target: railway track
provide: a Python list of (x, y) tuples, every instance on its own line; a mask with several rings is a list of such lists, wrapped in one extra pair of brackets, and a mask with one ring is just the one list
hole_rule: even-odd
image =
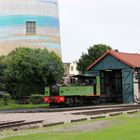
[(15, 131), (19, 129), (26, 128), (33, 128), (38, 127), (40, 126), (38, 125), (43, 123), (43, 120), (31, 121), (27, 122), (24, 120), (20, 120), (22, 121), (12, 121), (8, 122), (0, 123), (0, 131), (6, 130), (10, 130), (8, 129), (12, 130), (11, 129)]
[(140, 110), (140, 106), (128, 106), (130, 107), (126, 106), (128, 107), (113, 108), (109, 109), (111, 108), (102, 109), (98, 110), (87, 111), (72, 113), (74, 115), (97, 115), (110, 113), (117, 112), (121, 112), (119, 113), (126, 111), (136, 110)]
[(32, 113), (47, 112), (61, 112), (70, 111), (85, 110), (101, 109), (112, 108), (128, 107), (139, 107), (140, 109), (140, 104), (116, 104), (118, 105), (114, 104), (116, 105), (101, 105), (87, 106), (71, 107), (60, 108), (56, 107), (49, 107), (51, 108), (47, 107), (45, 108), (29, 109), (22, 109), (10, 110), (0, 111), (0, 113)]
[[(79, 108), (79, 107), (75, 109), (76, 108), (69, 109), (58, 109), (57, 112), (60, 114), (60, 112), (64, 113), (62, 114), (66, 114), (68, 113), (73, 115), (71, 122), (74, 122), (78, 120), (75, 119), (81, 120), (86, 120), (90, 118), (91, 119), (101, 117), (101, 118), (105, 116), (113, 116), (123, 114), (125, 111), (127, 114), (134, 113), (140, 111), (140, 106), (139, 104), (137, 105), (112, 105), (114, 106), (110, 105), (104, 106), (105, 107), (99, 106), (93, 107)], [(41, 120), (32, 121), (22, 120), (16, 121), (0, 122), (0, 131), (6, 130), (10, 130), (17, 131), (21, 129), (36, 128), (41, 127), (39, 126), (45, 127), (50, 125), (50, 126), (55, 124), (57, 123), (53, 122), (49, 124), (44, 125), (45, 118)], [(65, 122), (65, 120), (61, 120), (61, 123), (61, 124)], [(79, 118), (75, 117), (74, 116), (76, 116), (79, 115)], [(56, 109), (53, 111), (56, 113)], [(80, 119), (80, 116), (84, 116), (82, 117)], [(68, 112), (66, 113), (65, 113), (66, 110)], [(58, 125), (60, 122), (57, 122)], [(52, 110), (51, 112), (53, 113)], [(25, 113), (24, 111), (23, 113)], [(48, 114), (50, 114), (49, 112)]]

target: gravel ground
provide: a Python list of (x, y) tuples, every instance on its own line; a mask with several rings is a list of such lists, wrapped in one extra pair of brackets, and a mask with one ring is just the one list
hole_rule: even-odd
[[(36, 113), (0, 113), (0, 122), (5, 121), (17, 121), (22, 120), (31, 121), (44, 120), (44, 122), (49, 123), (60, 122), (64, 121), (62, 122), (69, 122), (74, 119), (90, 118), (89, 117), (91, 116), (81, 115), (74, 115), (70, 113), (82, 112), (91, 111), (93, 110), (87, 110), (81, 111), (81, 110), (79, 111), (73, 111), (57, 112), (52, 112)], [(94, 111), (97, 110), (102, 110), (100, 109), (93, 109)], [(108, 108), (111, 109), (113, 108)]]
[(84, 118), (86, 117), (83, 115), (72, 115), (71, 112), (55, 112), (53, 113), (1, 113), (0, 116), (0, 122), (3, 121), (7, 122), (8, 121), (15, 121), (22, 120), (31, 121), (44, 120), (44, 122), (48, 123), (61, 122), (59, 121), (69, 122), (73, 119), (77, 119)]
[(56, 129), (55, 131), (62, 132), (86, 132), (99, 130), (110, 126), (115, 124), (118, 122), (107, 120), (102, 120), (94, 122), (90, 122), (74, 125), (70, 126), (66, 126), (63, 128)]

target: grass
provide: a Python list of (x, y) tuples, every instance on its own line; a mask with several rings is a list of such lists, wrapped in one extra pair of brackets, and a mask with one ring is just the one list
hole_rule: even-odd
[(10, 103), (7, 105), (0, 105), (0, 109), (1, 111), (4, 110), (8, 110), (21, 109), (28, 109), (39, 108), (43, 108), (48, 107), (48, 104), (18, 104), (14, 103)]
[[(106, 120), (113, 120), (119, 123), (117, 125), (116, 123), (111, 126), (98, 130), (91, 132), (93, 131), (87, 132), (64, 132), (55, 132), (45, 130), (47, 131), (45, 132), (32, 134), (28, 134), (23, 136), (15, 136), (2, 139), (5, 140), (19, 140), (17, 139), (24, 140), (62, 140), (139, 140), (140, 138), (140, 113), (138, 113), (134, 115), (127, 115), (129, 116), (122, 115), (120, 116), (107, 118)], [(93, 121), (90, 122), (94, 125)], [(65, 124), (64, 127), (65, 129)]]

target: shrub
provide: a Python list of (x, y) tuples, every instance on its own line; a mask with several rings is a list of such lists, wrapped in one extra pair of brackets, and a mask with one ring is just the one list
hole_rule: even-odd
[(31, 95), (30, 98), (30, 102), (33, 104), (40, 104), (45, 103), (43, 101), (44, 95), (38, 94), (33, 94), (35, 95)]
[(16, 98), (16, 103), (21, 104), (29, 104), (30, 102), (30, 96), (22, 96), (24, 97)]
[(3, 93), (5, 92), (1, 93), (0, 98), (0, 105), (8, 105), (11, 101), (11, 95), (8, 93)]
[(3, 97), (4, 105), (8, 105), (10, 103), (11, 99), (11, 95), (9, 93), (5, 93)]
[(4, 105), (4, 101), (3, 98), (0, 98), (0, 105)]

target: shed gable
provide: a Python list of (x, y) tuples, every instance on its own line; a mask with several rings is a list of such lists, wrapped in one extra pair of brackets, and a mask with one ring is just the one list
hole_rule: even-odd
[(95, 70), (101, 70), (112, 69), (116, 70), (114, 69), (121, 69), (130, 68), (130, 67), (116, 58), (109, 54), (107, 54), (107, 55), (98, 62), (97, 62), (93, 68), (90, 69)]

